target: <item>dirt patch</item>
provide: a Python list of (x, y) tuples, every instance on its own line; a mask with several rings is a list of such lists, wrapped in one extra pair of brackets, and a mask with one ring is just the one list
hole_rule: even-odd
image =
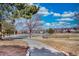
[(12, 41), (0, 41), (0, 56), (25, 56), (27, 53), (28, 48), (29, 48), (27, 43), (24, 41), (19, 40), (16, 40)]
[(16, 46), (1, 46), (0, 49), (0, 56), (25, 56), (27, 52), (27, 49), (25, 48), (20, 47)]
[(19, 40), (6, 41), (5, 40), (1, 41), (3, 40), (0, 41), (0, 46), (19, 46), (27, 48), (28, 46), (28, 45), (25, 41)]

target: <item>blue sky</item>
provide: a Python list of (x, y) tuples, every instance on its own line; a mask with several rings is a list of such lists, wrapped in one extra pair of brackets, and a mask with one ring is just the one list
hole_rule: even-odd
[[(79, 22), (79, 20), (78, 20), (73, 17), (74, 15), (74, 13), (79, 12), (79, 4), (77, 3), (36, 3), (38, 4), (33, 4), (39, 6), (40, 8), (38, 12), (36, 13), (41, 15), (41, 20), (40, 21), (44, 24), (42, 25), (46, 28), (66, 28), (77, 27)], [(19, 26), (16, 26), (16, 28), (18, 28), (23, 29)], [(25, 22), (24, 20), (23, 22)], [(32, 5), (32, 4), (31, 3), (31, 5)], [(19, 22), (20, 22), (20, 21), (19, 20)]]

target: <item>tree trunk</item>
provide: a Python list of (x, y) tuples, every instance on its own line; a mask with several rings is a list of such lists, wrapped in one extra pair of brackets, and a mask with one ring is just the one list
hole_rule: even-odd
[(32, 32), (31, 28), (29, 31), (29, 37), (31, 40), (32, 35), (31, 31)]
[(2, 40), (2, 24), (0, 22), (0, 40)]

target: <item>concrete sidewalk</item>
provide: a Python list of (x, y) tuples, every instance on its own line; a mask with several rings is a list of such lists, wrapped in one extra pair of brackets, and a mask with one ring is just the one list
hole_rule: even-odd
[(22, 40), (27, 42), (30, 47), (29, 52), (31, 57), (32, 56), (65, 56), (65, 54), (53, 48), (52, 48), (45, 44), (40, 42), (33, 39), (29, 39), (25, 38), (27, 39), (16, 39), (18, 40)]

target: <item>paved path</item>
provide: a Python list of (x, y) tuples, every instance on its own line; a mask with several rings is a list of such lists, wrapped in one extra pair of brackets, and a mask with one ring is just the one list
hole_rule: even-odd
[(24, 34), (20, 35), (14, 35), (3, 37), (6, 38), (11, 38), (12, 39), (13, 38), (14, 39), (26, 41), (30, 47), (29, 52), (30, 52), (30, 56), (64, 56), (64, 54), (60, 52), (53, 48), (52, 48), (45, 44), (41, 42), (37, 41), (33, 39), (28, 39), (26, 38), (26, 34), (22, 35)]
[(66, 56), (64, 54), (60, 52), (53, 48), (52, 48), (45, 44), (40, 42), (33, 39), (18, 39), (21, 40), (25, 41), (29, 44), (30, 48), (29, 50), (30, 52), (30, 56)]

